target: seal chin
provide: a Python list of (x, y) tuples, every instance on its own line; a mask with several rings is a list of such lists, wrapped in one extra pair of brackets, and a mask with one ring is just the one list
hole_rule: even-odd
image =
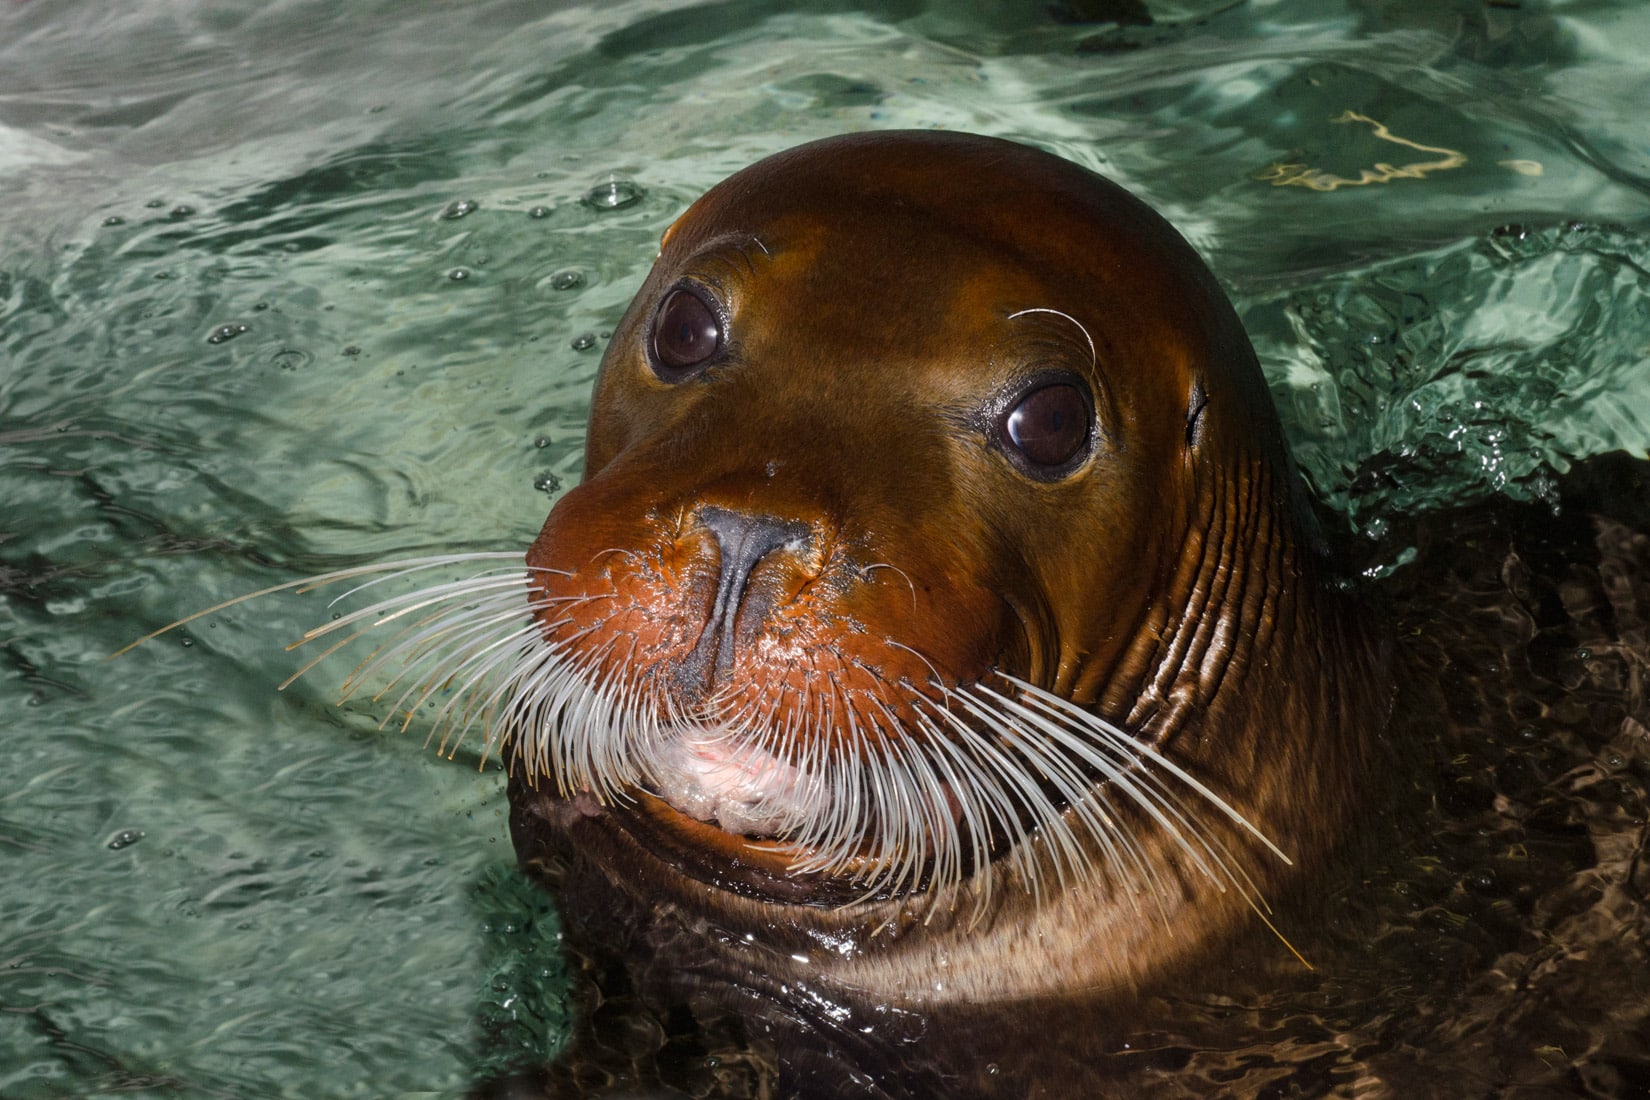
[(770, 836), (759, 836), (732, 832), (719, 822), (706, 821), (680, 810), (656, 794), (638, 788), (623, 806), (601, 806), (586, 793), (564, 805), (579, 816), (606, 821), (653, 859), (666, 878), (684, 875), (716, 888), (766, 902), (831, 908), (883, 894), (865, 883), (877, 881), (878, 862), (866, 855), (830, 872), (803, 870), (818, 861), (819, 853), (810, 848)]
[(707, 733), (685, 732), (659, 749), (654, 760), (654, 783), (658, 796), (682, 814), (701, 822), (718, 825), (725, 832), (755, 837), (781, 837), (806, 825), (810, 806), (818, 805), (820, 780), (762, 748), (740, 742), (731, 731), (711, 731)]

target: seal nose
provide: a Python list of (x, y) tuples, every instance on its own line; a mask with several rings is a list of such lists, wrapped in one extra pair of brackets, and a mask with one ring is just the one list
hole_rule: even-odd
[(677, 676), (686, 683), (703, 689), (712, 675), (723, 676), (732, 666), (736, 636), (735, 626), (742, 609), (758, 612), (751, 621), (759, 623), (772, 603), (772, 594), (763, 597), (761, 607), (746, 608), (751, 575), (760, 562), (778, 549), (805, 544), (811, 532), (807, 524), (763, 515), (754, 515), (712, 506), (699, 510), (698, 521), (716, 537), (719, 553), (719, 568), (716, 594), (710, 615), (691, 653), (683, 661)]

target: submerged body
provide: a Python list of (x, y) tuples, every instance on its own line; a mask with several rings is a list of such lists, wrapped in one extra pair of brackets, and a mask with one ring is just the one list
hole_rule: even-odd
[[(788, 1088), (849, 1095), (1066, 1095), (1114, 1035), (1107, 1014), (1169, 981), (1214, 982), (1198, 965), (1268, 932), (1267, 906), (1322, 876), (1383, 767), (1393, 682), (1383, 633), (1327, 563), (1250, 346), (1213, 277), (1167, 223), (1111, 183), (1049, 155), (993, 139), (924, 132), (855, 135), (816, 143), (760, 162), (710, 191), (666, 233), (659, 260), (615, 334), (595, 390), (584, 480), (557, 504), (529, 555), (537, 656), (510, 706), (512, 828), (519, 855), (579, 913), (625, 916), (631, 967), (643, 985), (707, 1012), (756, 1013)], [(1288, 909), (1267, 949), (1287, 960)], [(901, 1051), (922, 1048), (921, 1071), (900, 1071)]]

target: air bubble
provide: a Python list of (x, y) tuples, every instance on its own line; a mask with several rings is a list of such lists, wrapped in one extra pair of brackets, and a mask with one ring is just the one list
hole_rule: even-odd
[(639, 202), (645, 195), (645, 190), (633, 181), (617, 178), (611, 178), (592, 187), (585, 193), (582, 200), (585, 204), (600, 210), (611, 210), (624, 208)]
[(469, 199), (455, 199), (446, 206), (440, 216), (445, 220), (456, 220), (466, 216), (478, 209), (479, 205), (477, 201)]
[(224, 343), (250, 330), (248, 325), (240, 323), (227, 323), (217, 327), (207, 338), (208, 343), (216, 345)]
[(597, 344), (597, 338), (595, 334), (590, 332), (585, 332), (574, 337), (571, 342), (572, 349), (578, 351), (586, 351), (592, 349)]
[(556, 290), (567, 290), (576, 288), (582, 285), (584, 281), (582, 273), (576, 270), (567, 269), (555, 272), (550, 276), (550, 286)]
[(119, 850), (134, 844), (145, 837), (145, 832), (138, 829), (125, 829), (117, 833), (109, 840), (107, 847), (112, 850)]

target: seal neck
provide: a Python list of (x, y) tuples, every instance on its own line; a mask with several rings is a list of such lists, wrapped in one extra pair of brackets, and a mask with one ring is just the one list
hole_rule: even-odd
[(1162, 602), (1148, 612), (1152, 620), (1095, 695), (1098, 709), (1159, 748), (1193, 733), (1200, 742), (1219, 741), (1223, 755), (1241, 751), (1234, 742), (1263, 743), (1275, 739), (1266, 727), (1305, 725), (1325, 733), (1354, 726), (1384, 726), (1391, 695), (1391, 673), (1378, 619), (1336, 575), (1321, 539), (1302, 512), (1292, 470), (1279, 471), (1263, 456), (1253, 454), (1203, 484)]

